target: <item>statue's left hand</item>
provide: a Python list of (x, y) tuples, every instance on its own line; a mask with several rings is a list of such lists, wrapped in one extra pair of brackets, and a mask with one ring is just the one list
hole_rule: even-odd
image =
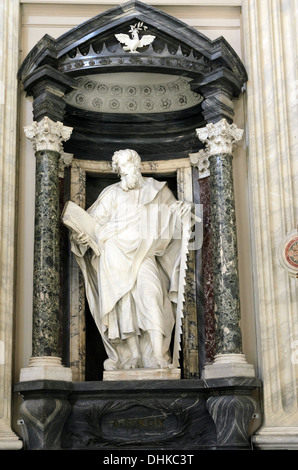
[(182, 219), (191, 212), (191, 204), (187, 202), (181, 201), (176, 201), (176, 202), (172, 204), (171, 209), (172, 212), (177, 212), (178, 216)]

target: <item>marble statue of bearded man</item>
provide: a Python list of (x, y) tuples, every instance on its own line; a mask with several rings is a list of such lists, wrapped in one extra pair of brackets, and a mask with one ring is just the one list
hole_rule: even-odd
[(112, 159), (113, 170), (119, 174), (121, 181), (105, 188), (87, 212), (96, 220), (96, 237), (100, 254), (96, 255), (88, 245), (88, 238), (83, 235), (71, 235), (71, 248), (83, 273), (89, 307), (102, 338), (108, 358), (103, 365), (105, 370), (148, 368), (159, 369), (172, 367), (170, 349), (170, 344), (175, 321), (175, 303), (177, 299), (181, 244), (181, 221), (190, 210), (190, 204), (177, 201), (165, 182), (160, 182), (150, 177), (143, 177), (140, 171), (141, 158), (133, 149), (116, 151)]

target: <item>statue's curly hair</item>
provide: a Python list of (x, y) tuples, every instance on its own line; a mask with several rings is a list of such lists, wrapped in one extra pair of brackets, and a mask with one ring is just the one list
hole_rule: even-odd
[(129, 159), (131, 160), (138, 169), (140, 169), (140, 167), (141, 159), (139, 155), (135, 150), (129, 149), (124, 149), (122, 150), (117, 151), (113, 154), (112, 161), (112, 169), (114, 173), (119, 173), (118, 158), (120, 155), (127, 154)]

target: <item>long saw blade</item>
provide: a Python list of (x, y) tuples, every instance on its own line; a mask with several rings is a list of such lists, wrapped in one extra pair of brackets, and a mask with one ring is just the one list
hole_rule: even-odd
[(177, 298), (176, 316), (175, 335), (174, 339), (173, 360), (173, 367), (178, 369), (179, 365), (179, 357), (181, 349), (182, 322), (183, 318), (183, 311), (185, 299), (186, 272), (187, 268), (187, 259), (189, 251), (189, 241), (191, 237), (191, 211), (184, 216), (182, 223), (182, 239), (181, 254), (179, 276), (178, 299)]

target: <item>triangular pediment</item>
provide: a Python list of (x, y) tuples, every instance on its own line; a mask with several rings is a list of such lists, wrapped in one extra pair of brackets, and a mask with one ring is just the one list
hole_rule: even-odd
[[(202, 77), (211, 76), (221, 70), (230, 77), (236, 92), (240, 90), (247, 77), (242, 63), (237, 55), (224, 38), (212, 41), (198, 31), (179, 20), (153, 7), (137, 1), (133, 1), (114, 8), (87, 21), (54, 40), (46, 34), (32, 50), (23, 63), (18, 74), (23, 82), (39, 67), (48, 65), (71, 77), (87, 74), (108, 73), (116, 71), (149, 71), (155, 73), (177, 74), (189, 77), (197, 83), (202, 82)], [(138, 47), (136, 51), (125, 50), (125, 45), (116, 38), (120, 34), (125, 35), (132, 40), (132, 27), (139, 27), (139, 36), (140, 40), (145, 36), (154, 36), (154, 40), (144, 46)]]
[(225, 39), (221, 37), (213, 41), (181, 21), (153, 7), (138, 1), (131, 1), (92, 18), (55, 39), (46, 34), (34, 47), (25, 59), (19, 70), (19, 77), (27, 94), (33, 97), (33, 114), (36, 122), (46, 116), (55, 121), (60, 121), (73, 128), (72, 137), (65, 145), (66, 152), (74, 154), (79, 158), (95, 160), (101, 155), (108, 159), (117, 148), (133, 148), (140, 152), (146, 160), (163, 159), (165, 154), (182, 158), (202, 147), (194, 131), (208, 122), (215, 122), (223, 118), (233, 122), (233, 98), (238, 97), (247, 78), (245, 69), (240, 59)]

